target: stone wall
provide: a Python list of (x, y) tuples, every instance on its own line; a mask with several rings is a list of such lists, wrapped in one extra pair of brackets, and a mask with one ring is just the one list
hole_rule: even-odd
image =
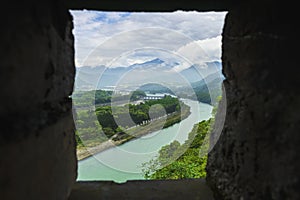
[[(209, 156), (207, 180), (214, 191), (217, 199), (299, 199), (299, 153), (299, 133), (300, 123), (298, 111), (300, 107), (298, 63), (298, 51), (294, 49), (299, 47), (297, 26), (298, 24), (296, 7), (290, 4), (277, 4), (273, 1), (252, 1), (248, 4), (229, 0), (225, 1), (219, 0), (185, 1), (164, 1), (163, 7), (150, 1), (144, 6), (137, 1), (131, 1), (123, 6), (133, 6), (132, 10), (147, 11), (169, 11), (178, 9), (191, 10), (229, 10), (226, 20), (223, 36), (223, 62), (226, 79), (224, 83), (227, 100), (227, 109), (225, 125), (220, 139)], [(29, 0), (25, 2), (11, 2), (1, 11), (0, 54), (0, 85), (1, 91), (0, 106), (1, 133), (0, 138), (0, 199), (67, 199), (76, 177), (76, 163), (74, 133), (74, 127), (69, 96), (72, 92), (74, 77), (74, 52), (71, 17), (63, 1), (51, 0), (41, 1)], [(110, 10), (114, 8), (120, 10), (126, 9), (124, 7), (109, 3), (101, 4), (96, 0), (74, 1), (68, 0), (70, 8), (89, 8)], [(169, 9), (168, 4), (173, 5)], [(194, 190), (194, 186), (188, 189)]]
[(77, 182), (74, 186), (71, 194), (68, 200), (81, 200), (85, 199), (90, 200), (135, 200), (139, 199), (146, 200), (180, 200), (184, 199), (191, 200), (214, 200), (212, 193), (210, 189), (206, 184), (205, 180), (201, 179), (187, 179), (185, 180), (151, 180), (145, 181), (141, 180), (137, 181), (129, 181), (125, 183), (121, 184), (108, 181), (81, 181)]
[(74, 53), (72, 29), (73, 28), (71, 16), (60, 1), (29, 1), (7, 3), (1, 12), (0, 53), (0, 86), (1, 90), (0, 109), (1, 132), (0, 137), (0, 199), (66, 199), (76, 178), (77, 165), (75, 153), (74, 127), (71, 109), (71, 100), (69, 96), (73, 90), (74, 72)]
[(223, 33), (223, 52), (222, 57), (224, 74), (227, 78), (224, 82), (227, 99), (227, 109), (225, 125), (220, 139), (210, 154), (207, 168), (208, 172), (207, 180), (215, 192), (216, 199), (299, 199), (299, 168), (300, 153), (299, 142), (300, 118), (298, 112), (300, 107), (299, 74), (297, 69), (299, 64), (298, 55), (299, 42), (298, 41), (299, 33), (296, 29), (298, 23), (295, 11), (290, 7), (273, 3), (265, 3), (240, 5), (230, 10), (227, 16)]

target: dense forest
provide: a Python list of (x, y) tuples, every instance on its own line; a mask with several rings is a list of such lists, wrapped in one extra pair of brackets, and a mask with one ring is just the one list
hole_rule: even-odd
[(89, 91), (79, 91), (75, 92), (72, 96), (73, 102), (76, 107), (76, 108), (87, 107), (95, 105), (107, 104), (112, 102), (113, 101), (117, 101), (115, 102), (129, 100), (130, 102), (138, 100), (143, 97), (146, 96), (145, 92), (138, 90), (132, 92), (126, 95), (118, 94), (114, 94), (113, 91), (99, 90), (93, 90)]
[[(125, 142), (135, 137), (167, 127), (179, 122), (187, 117), (190, 113), (190, 108), (182, 102), (177, 99), (167, 95), (164, 98), (155, 100), (149, 100), (136, 104), (126, 104), (117, 106), (105, 105), (96, 105), (96, 110), (84, 103), (88, 99), (92, 99), (92, 95), (96, 95), (95, 101), (103, 103), (111, 102), (111, 97), (112, 93), (109, 91), (89, 91), (89, 92), (76, 93), (76, 102), (74, 102), (79, 108), (74, 116), (76, 127), (76, 134), (77, 150), (82, 150), (86, 147), (94, 147), (110, 139), (116, 142)], [(135, 91), (130, 98), (131, 102), (141, 99), (145, 94), (143, 91)], [(150, 126), (145, 126), (153, 120), (161, 118), (162, 117), (166, 117), (165, 119), (156, 121), (155, 123)]]
[[(165, 96), (164, 98), (156, 100), (150, 100), (136, 105), (134, 104), (127, 104), (123, 106), (104, 106), (96, 108), (96, 113), (98, 120), (101, 125), (106, 136), (110, 137), (117, 133), (122, 132), (123, 129), (127, 129), (136, 125), (141, 125), (145, 122), (149, 121), (152, 118), (158, 118), (163, 116), (180, 110), (180, 104), (178, 99), (170, 96)], [(161, 106), (155, 106), (159, 104)], [(151, 107), (151, 112), (149, 111)], [(129, 111), (129, 116), (127, 115)]]
[(159, 150), (159, 154), (157, 158), (143, 164), (143, 171), (145, 179), (172, 179), (195, 178), (202, 178), (206, 176), (206, 172), (205, 167), (206, 167), (208, 144), (209, 146), (208, 138), (213, 120), (209, 118), (209, 120), (199, 122), (198, 124), (195, 124), (192, 130), (189, 134), (188, 139), (181, 145), (178, 141), (174, 141), (170, 144), (163, 147)]
[[(146, 95), (145, 91), (139, 90), (132, 92), (127, 95), (113, 95), (112, 91), (97, 90), (93, 91), (78, 92), (73, 95), (74, 105), (78, 108), (75, 116), (76, 128), (76, 132), (77, 150), (84, 150), (84, 147), (94, 147), (108, 140), (114, 141), (116, 145), (123, 143), (133, 138), (167, 127), (179, 122), (187, 117), (190, 113), (189, 107), (178, 99), (167, 95), (162, 99), (152, 100), (136, 103), (137, 100), (141, 100)], [(205, 176), (206, 156), (199, 157), (199, 150), (204, 142), (204, 138), (207, 133), (213, 118), (208, 121), (204, 121), (196, 125), (193, 130), (189, 135), (189, 138), (182, 146), (179, 142), (175, 141), (160, 150), (158, 158), (144, 165), (145, 177), (149, 179), (162, 179), (169, 178), (173, 179), (180, 178), (188, 178), (201, 177)], [(121, 104), (117, 106), (111, 106), (112, 101), (122, 102), (129, 99), (133, 103)], [(158, 119), (166, 115), (166, 120), (159, 120), (150, 126), (146, 126), (154, 119)], [(169, 165), (167, 165), (167, 160), (177, 160)], [(164, 166), (161, 170), (158, 166)], [(92, 108), (94, 104), (96, 111)]]
[(75, 117), (76, 130), (75, 133), (77, 145), (77, 150), (84, 147), (90, 147), (95, 146), (105, 141), (107, 141), (108, 138), (102, 133), (102, 128), (98, 121), (94, 111), (92, 110), (85, 109), (81, 110), (78, 110)]
[(143, 172), (146, 179), (173, 179), (196, 178), (204, 178), (206, 175), (206, 171), (207, 155), (209, 148), (209, 143), (210, 135), (212, 131), (215, 122), (215, 118), (217, 111), (218, 105), (222, 98), (222, 96), (218, 96), (216, 102), (217, 102), (213, 108), (212, 112), (212, 116), (209, 120), (204, 120), (194, 125), (193, 130), (189, 133), (188, 138), (182, 145), (176, 140), (169, 144), (164, 146), (160, 149), (157, 157), (143, 164), (142, 167)]

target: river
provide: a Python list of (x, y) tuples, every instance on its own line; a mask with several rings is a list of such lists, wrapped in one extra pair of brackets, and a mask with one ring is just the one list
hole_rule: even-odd
[(161, 147), (170, 143), (175, 140), (179, 141), (182, 144), (187, 138), (189, 133), (197, 122), (208, 119), (211, 117), (212, 106), (192, 100), (184, 99), (181, 100), (191, 108), (191, 113), (189, 117), (179, 123), (172, 126), (146, 135), (142, 137), (128, 142), (119, 146), (107, 150), (85, 159), (78, 162), (78, 180), (111, 180), (120, 183), (125, 182), (128, 180), (139, 180), (144, 179), (141, 165), (146, 162), (157, 156), (158, 152)]

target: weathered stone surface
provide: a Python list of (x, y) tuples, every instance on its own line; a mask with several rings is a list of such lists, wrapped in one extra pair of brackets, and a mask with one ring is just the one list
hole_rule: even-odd
[(70, 192), (70, 189), (76, 178), (76, 162), (73, 118), (71, 110), (72, 103), (69, 97), (73, 89), (74, 75), (74, 49), (72, 31), (73, 26), (71, 16), (61, 2), (55, 1), (29, 1), (23, 2), (5, 4), (5, 9), (1, 12), (0, 53), (0, 85), (1, 91), (0, 106), (0, 119), (1, 123), (0, 140), (0, 189), (1, 199), (66, 199)]
[(44, 126), (59, 118), (58, 113), (66, 112), (70, 107), (68, 97), (71, 93), (73, 89), (74, 75), (74, 61), (73, 36), (71, 32), (73, 26), (70, 15), (66, 9), (60, 12), (59, 7), (54, 3), (45, 2), (41, 3), (29, 1), (23, 4), (21, 3), (13, 7), (8, 6), (7, 9), (12, 11), (9, 13), (1, 13), (1, 17), (8, 20), (1, 20), (2, 27), (0, 40), (1, 70), (0, 76), (1, 96), (0, 118), (2, 123), (6, 124), (5, 128), (9, 134), (2, 132), (1, 136), (10, 137), (16, 137), (11, 129), (17, 129), (21, 130), (25, 133), (24, 129), (33, 130), (33, 127)]
[(0, 183), (1, 199), (26, 199), (30, 200), (37, 199), (66, 199), (70, 192), (71, 186), (75, 180), (76, 170), (76, 162), (74, 148), (75, 141), (73, 136), (71, 135), (73, 131), (72, 126), (73, 126), (72, 113), (70, 113), (58, 121), (58, 122), (43, 129), (39, 130), (39, 135), (31, 134), (26, 139), (16, 142), (1, 145), (1, 152), (0, 150), (1, 162), (0, 167), (1, 179)]
[(132, 200), (139, 199), (148, 200), (152, 199), (159, 200), (163, 200), (167, 199), (178, 200), (186, 199), (191, 200), (213, 200), (213, 196), (211, 191), (206, 184), (204, 180), (198, 179), (188, 179), (184, 180), (180, 180), (150, 181), (129, 181), (123, 184), (117, 184), (113, 182), (106, 181), (100, 182), (77, 182), (74, 187), (71, 194), (69, 200), (80, 200), (84, 199), (93, 200)]
[(223, 36), (223, 68), (226, 78), (224, 82), (227, 99), (227, 111), (225, 125), (220, 139), (214, 149), (210, 154), (207, 168), (208, 172), (208, 181), (219, 199), (299, 199), (299, 183), (300, 153), (299, 142), (300, 117), (296, 110), (300, 108), (299, 80), (297, 71), (298, 65), (297, 54), (293, 47), (298, 34), (295, 27), (295, 13), (291, 11), (287, 13), (281, 11), (279, 6), (270, 4), (262, 5), (246, 4), (230, 11), (227, 16)]
[(86, 9), (108, 11), (122, 11), (129, 12), (127, 11), (140, 12), (170, 12), (179, 10), (194, 11), (192, 10), (205, 11), (225, 11), (229, 9), (233, 5), (231, 0), (197, 0), (199, 1), (191, 0), (164, 0), (159, 2), (155, 2), (155, 3), (151, 0), (142, 0), (144, 1), (136, 0), (127, 1), (119, 0), (109, 1), (87, 0), (83, 1), (79, 0), (67, 0), (66, 2), (71, 9)]
[[(223, 63), (226, 79), (224, 83), (227, 97), (227, 113), (223, 134), (209, 157), (208, 170), (208, 181), (218, 199), (299, 199), (299, 159), (299, 135), (300, 123), (298, 111), (300, 107), (298, 61), (299, 36), (297, 14), (292, 4), (283, 2), (279, 3), (270, 0), (237, 2), (232, 0), (198, 1), (166, 1), (155, 4), (151, 1), (133, 1), (129, 3), (91, 0), (82, 1), (76, 0), (68, 0), (70, 8), (90, 8), (103, 10), (162, 11), (173, 11), (177, 9), (190, 10), (229, 10), (223, 35)], [(0, 118), (1, 122), (0, 143), (0, 199), (67, 199), (76, 176), (76, 166), (74, 133), (74, 125), (72, 120), (70, 95), (73, 89), (74, 73), (74, 53), (71, 18), (64, 5), (65, 1), (45, 1), (30, 0), (22, 2), (7, 1), (0, 15), (1, 19), (0, 46), (0, 79), (1, 97)], [(200, 180), (132, 182), (122, 185), (103, 182), (97, 183), (89, 182), (76, 184), (72, 193), (71, 199), (91, 199), (100, 197), (104, 199), (200, 199), (210, 192)]]

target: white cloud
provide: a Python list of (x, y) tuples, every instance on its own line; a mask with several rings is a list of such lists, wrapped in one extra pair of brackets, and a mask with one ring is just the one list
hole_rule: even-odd
[[(202, 66), (205, 62), (220, 61), (221, 59), (221, 42), (222, 36), (218, 36), (213, 38), (209, 38), (202, 40), (194, 41), (185, 45), (184, 45), (178, 49), (176, 53), (188, 60), (190, 63), (197, 64)], [(189, 66), (183, 65), (180, 66), (176, 67), (175, 70), (179, 71)]]
[(197, 41), (197, 44), (205, 51), (207, 55), (209, 55), (210, 60), (208, 61), (216, 61), (214, 60), (220, 61), (221, 59), (221, 52), (222, 38), (220, 34), (219, 36), (212, 38), (210, 38), (202, 40)]
[[(218, 59), (221, 47), (219, 43), (224, 22), (225, 12), (209, 12), (205, 13), (193, 12), (187, 12), (179, 11), (171, 13), (131, 13), (109, 12), (83, 11), (71, 11), (74, 18), (75, 50), (76, 63), (80, 65), (99, 65), (106, 64), (112, 60), (125, 53), (129, 54), (136, 49), (147, 48), (154, 48), (180, 54), (196, 54), (198, 51), (193, 51), (193, 41), (200, 45), (211, 58)], [(134, 59), (139, 61), (148, 60), (156, 55), (146, 54), (140, 57), (131, 55), (127, 63), (132, 63)], [(126, 59), (124, 58), (121, 63), (126, 63)]]

